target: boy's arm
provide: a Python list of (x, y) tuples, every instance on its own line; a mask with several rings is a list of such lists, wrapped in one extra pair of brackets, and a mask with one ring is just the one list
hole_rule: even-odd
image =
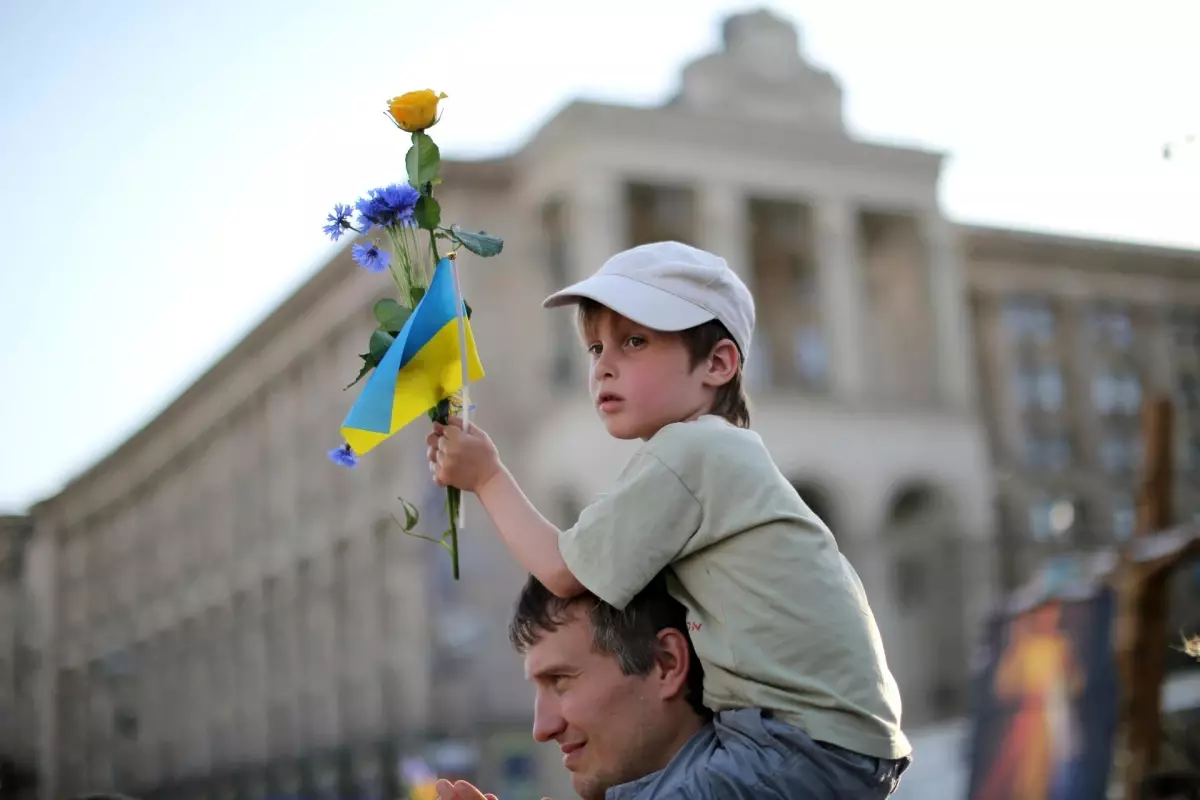
[(520, 564), (542, 583), (549, 591), (561, 598), (571, 598), (587, 590), (569, 569), (560, 551), (559, 543), (560, 531), (543, 516), (525, 495), (507, 468), (502, 467), (488, 481), (478, 488), (476, 494), (508, 547)]
[(439, 485), (453, 485), (476, 494), (517, 560), (555, 595), (566, 599), (587, 591), (620, 610), (664, 568), (674, 561), (699, 529), (703, 517), (701, 505), (679, 476), (652, 452), (638, 453), (626, 464), (613, 490), (585, 508), (574, 527), (561, 532), (539, 513), (501, 462), (492, 440), (476, 425), (468, 433), (456, 418), (446, 426), (436, 424), (427, 441), (432, 469)]

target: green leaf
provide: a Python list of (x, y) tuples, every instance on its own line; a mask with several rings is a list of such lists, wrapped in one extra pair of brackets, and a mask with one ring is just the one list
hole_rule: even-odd
[(364, 362), (358, 374), (353, 382), (345, 387), (346, 390), (350, 389), (378, 365), (394, 341), (394, 337), (388, 332), (378, 329), (373, 331), (369, 343), (368, 353), (359, 356)]
[(373, 313), (380, 326), (381, 330), (394, 334), (399, 332), (412, 314), (412, 310), (401, 306), (394, 300), (388, 298), (379, 300), (374, 306)]
[(376, 365), (381, 361), (389, 348), (394, 341), (394, 337), (388, 332), (381, 330), (374, 330), (369, 341), (369, 354), (371, 358), (375, 360)]
[(404, 519), (400, 527), (406, 532), (412, 531), (419, 522), (419, 511), (412, 503), (402, 498), (397, 498), (401, 505), (404, 515)]
[(417, 306), (426, 294), (426, 288), (418, 286), (414, 286), (410, 288), (410, 301), (413, 308)]
[(414, 216), (419, 228), (432, 231), (440, 224), (440, 205), (432, 196), (426, 195), (422, 195), (416, 204)]
[(439, 149), (432, 139), (425, 132), (417, 132), (412, 134), (412, 145), (406, 155), (405, 161), (410, 185), (419, 190), (424, 185), (436, 181), (440, 167), (440, 153)]
[(377, 365), (371, 359), (369, 355), (360, 355), (364, 362), (358, 374), (352, 383), (344, 387), (344, 391), (350, 389), (365, 377)]
[(475, 255), (486, 258), (494, 256), (500, 253), (503, 247), (503, 240), (498, 237), (489, 235), (482, 231), (478, 233), (463, 231), (456, 225), (449, 229), (450, 237)]

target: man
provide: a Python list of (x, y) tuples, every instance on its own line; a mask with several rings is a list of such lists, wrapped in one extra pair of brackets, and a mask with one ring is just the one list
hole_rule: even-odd
[[(531, 577), (525, 586), (510, 624), (510, 640), (525, 659), (525, 673), (536, 687), (533, 737), (540, 742), (556, 741), (576, 792), (583, 800), (686, 800), (678, 791), (680, 778), (718, 758), (735, 766), (770, 751), (771, 733), (760, 719), (734, 719), (733, 724), (713, 725), (711, 714), (701, 704), (703, 680), (699, 662), (688, 638), (685, 608), (667, 592), (665, 580), (660, 574), (621, 612), (588, 594), (563, 601)], [(808, 738), (802, 746), (814, 749), (814, 778), (810, 785), (790, 787), (786, 796), (767, 791), (753, 795), (753, 800), (809, 800), (871, 796), (875, 787), (862, 783), (863, 763), (842, 763)], [(440, 780), (437, 785), (439, 800), (497, 800), (467, 783)], [(752, 800), (750, 795), (738, 791), (721, 794), (720, 800)], [(881, 777), (888, 772), (884, 764), (875, 764)]]

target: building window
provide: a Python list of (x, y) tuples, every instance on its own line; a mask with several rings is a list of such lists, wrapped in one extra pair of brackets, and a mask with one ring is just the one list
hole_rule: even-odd
[(925, 560), (920, 557), (898, 557), (894, 569), (894, 577), (897, 602), (902, 610), (911, 610), (923, 603), (926, 595), (928, 578)]
[(537, 776), (536, 763), (530, 755), (525, 754), (509, 755), (504, 761), (503, 769), (504, 781), (525, 783), (532, 782)]
[(1080, 506), (1072, 499), (1065, 496), (1043, 497), (1034, 502), (1030, 508), (1030, 532), (1035, 540), (1045, 542), (1063, 540), (1072, 531), (1078, 527), (1081, 521)]
[(584, 507), (576, 493), (568, 489), (559, 489), (554, 494), (554, 522), (562, 529), (570, 528), (577, 523)]
[(1093, 405), (1101, 415), (1134, 415), (1139, 411), (1141, 403), (1141, 381), (1137, 374), (1128, 368), (1115, 367), (1093, 375), (1091, 387)]
[(768, 371), (773, 383), (786, 386), (795, 386), (810, 391), (824, 391), (827, 387), (830, 368), (830, 357), (820, 299), (818, 266), (816, 262), (810, 211), (806, 206), (798, 202), (752, 198), (748, 202), (747, 212), (750, 226), (750, 250), (754, 281), (758, 295), (761, 356), (771, 360)]
[(1092, 310), (1090, 318), (1092, 333), (1097, 343), (1112, 349), (1122, 351), (1127, 351), (1133, 347), (1134, 330), (1132, 317), (1126, 309), (1109, 304), (1101, 304)]
[(771, 350), (763, 335), (759, 334), (753, 337), (751, 345), (751, 352), (745, 363), (744, 376), (745, 386), (752, 394), (767, 387), (770, 382), (770, 372)]
[(1182, 458), (1184, 471), (1191, 473), (1200, 474), (1200, 433), (1189, 437), (1184, 445)]
[(1171, 327), (1173, 343), (1176, 348), (1183, 352), (1200, 353), (1200, 309), (1178, 309), (1171, 314)]
[(1005, 304), (1003, 312), (1004, 325), (1014, 339), (1019, 342), (1035, 342), (1046, 343), (1054, 340), (1056, 328), (1054, 309), (1048, 300), (1033, 298), (1011, 298)]
[(1200, 411), (1200, 308), (1174, 310), (1171, 316), (1171, 322), (1173, 358), (1176, 372), (1175, 381), (1179, 408), (1189, 417)]
[(694, 192), (690, 188), (675, 186), (662, 186), (634, 183), (627, 186), (628, 236), (630, 247), (660, 241), (676, 241), (695, 245), (696, 205)]
[(1131, 474), (1137, 470), (1141, 459), (1141, 438), (1138, 433), (1118, 432), (1109, 432), (1100, 444), (1100, 455), (1103, 468), (1109, 473), (1122, 475)]
[(829, 355), (826, 337), (823, 330), (813, 327), (799, 329), (795, 335), (794, 346), (795, 370), (803, 384), (811, 386), (824, 386), (829, 373)]
[(1065, 401), (1065, 383), (1061, 369), (1056, 363), (1043, 365), (1022, 365), (1016, 376), (1016, 390), (1018, 406), (1023, 410), (1038, 410), (1046, 412), (1056, 412), (1062, 409)]
[(1132, 497), (1127, 493), (1120, 493), (1113, 498), (1111, 512), (1112, 532), (1115, 539), (1119, 541), (1126, 541), (1133, 535), (1136, 525), (1136, 507)]
[(1029, 432), (1026, 438), (1026, 462), (1031, 468), (1042, 471), (1061, 472), (1070, 467), (1073, 460), (1071, 441), (1067, 434), (1062, 432), (1040, 433)]
[(1177, 392), (1180, 406), (1189, 411), (1200, 410), (1200, 379), (1195, 374), (1181, 373), (1177, 380)]

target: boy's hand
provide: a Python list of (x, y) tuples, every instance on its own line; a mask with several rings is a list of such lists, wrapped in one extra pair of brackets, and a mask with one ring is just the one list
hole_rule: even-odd
[(434, 478), (439, 486), (453, 486), (465, 491), (476, 492), (502, 469), (498, 453), (487, 433), (472, 423), (469, 431), (464, 432), (461, 419), (452, 416), (446, 426), (435, 422), (433, 432), (427, 438), (427, 453)]

